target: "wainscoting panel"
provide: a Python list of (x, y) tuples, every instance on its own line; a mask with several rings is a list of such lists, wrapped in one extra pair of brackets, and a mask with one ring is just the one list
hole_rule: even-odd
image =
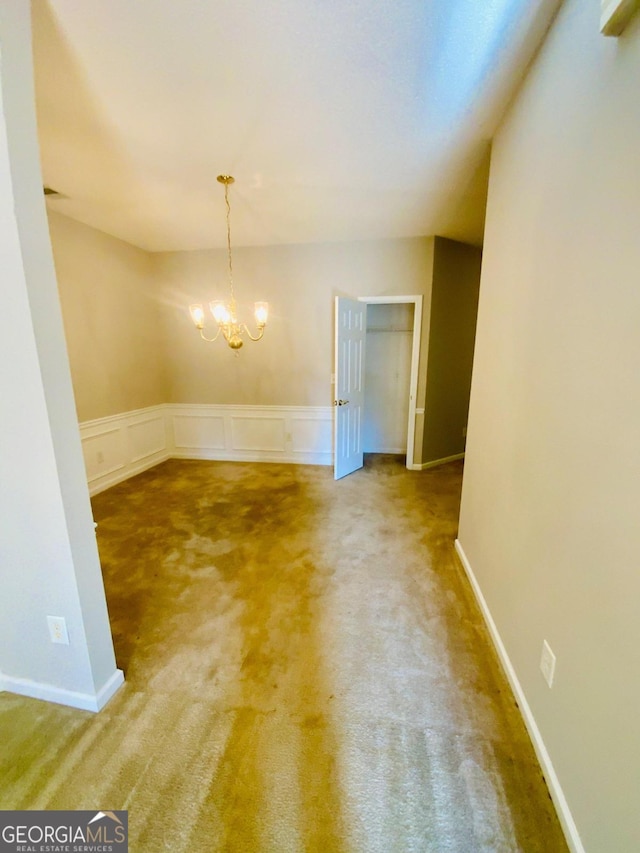
[(126, 464), (126, 452), (124, 444), (124, 437), (121, 427), (116, 427), (105, 428), (102, 432), (82, 438), (82, 447), (89, 483), (102, 477), (106, 477), (124, 469)]
[[(332, 410), (329, 409), (330, 416), (325, 419), (306, 417), (294, 415), (291, 419), (292, 445), (293, 452), (300, 453), (314, 453), (318, 447), (328, 448), (331, 452), (333, 437), (333, 429)], [(330, 460), (328, 464), (333, 464)]]
[(251, 415), (231, 415), (231, 431), (232, 449), (238, 451), (275, 452), (286, 453), (285, 421), (283, 417), (277, 418), (268, 416), (258, 417)]
[(167, 404), (80, 423), (80, 432), (90, 493), (95, 494), (169, 458), (177, 458), (332, 465), (333, 407), (288, 407)]
[(173, 429), (174, 449), (179, 450), (226, 451), (225, 435), (225, 425), (223, 415), (193, 414), (172, 414), (169, 422)]
[(145, 420), (128, 424), (127, 428), (129, 433), (129, 445), (133, 453), (132, 462), (138, 462), (154, 454), (160, 453), (166, 450), (166, 429), (164, 411), (154, 417), (150, 417)]
[(172, 404), (166, 407), (169, 439), (169, 456), (180, 458), (268, 462), (285, 462), (305, 464), (332, 464), (332, 407), (241, 406)]
[(156, 406), (80, 423), (80, 433), (90, 493), (95, 494), (168, 458), (169, 454), (167, 438), (165, 406)]

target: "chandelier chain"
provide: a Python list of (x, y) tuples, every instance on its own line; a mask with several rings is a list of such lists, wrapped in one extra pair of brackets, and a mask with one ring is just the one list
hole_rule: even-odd
[(228, 184), (226, 181), (224, 187), (226, 210), (227, 238), (229, 278), (229, 280), (232, 302), (235, 306), (235, 298), (233, 280), (233, 271), (232, 262), (231, 241), (230, 218), (230, 205), (228, 195)]

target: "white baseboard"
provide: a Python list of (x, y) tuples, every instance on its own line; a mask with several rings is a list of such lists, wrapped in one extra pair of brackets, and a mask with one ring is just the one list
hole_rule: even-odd
[(186, 449), (177, 449), (171, 453), (169, 458), (199, 460), (245, 462), (298, 464), (313, 465), (333, 465), (333, 459), (328, 459), (327, 455), (323, 453), (314, 454), (310, 453), (298, 453), (294, 454), (270, 452), (266, 451), (240, 452), (236, 451), (227, 452), (212, 450), (188, 448)]
[(455, 548), (468, 578), (510, 685), (515, 696), (544, 775), (570, 850), (574, 853), (585, 853), (577, 828), (541, 734), (516, 673), (492, 616), (479, 584), (459, 540), (455, 540)]
[(170, 457), (166, 420), (166, 406), (159, 405), (81, 423), (80, 432), (90, 494), (94, 495), (165, 460)]
[(451, 462), (459, 460), (464, 458), (465, 454), (464, 452), (424, 463), (416, 463), (415, 470), (425, 470), (445, 464)]
[(97, 694), (87, 694), (68, 690), (51, 685), (20, 678), (15, 678), (4, 675), (0, 676), (0, 691), (5, 691), (28, 697), (51, 702), (93, 712), (99, 712), (124, 683), (124, 677), (121, 670), (117, 669)]

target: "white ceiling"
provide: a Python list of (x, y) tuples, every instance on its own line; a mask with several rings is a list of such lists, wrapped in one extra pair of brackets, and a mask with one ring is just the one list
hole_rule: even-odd
[(558, 6), (557, 0), (78, 0), (32, 0), (38, 118), (44, 182), (66, 196), (47, 202), (53, 209), (150, 251), (194, 249), (225, 245), (223, 190), (215, 178), (223, 171), (237, 178), (231, 192), (233, 245), (329, 241), (439, 234), (477, 244), (482, 242), (489, 144), (497, 123)]

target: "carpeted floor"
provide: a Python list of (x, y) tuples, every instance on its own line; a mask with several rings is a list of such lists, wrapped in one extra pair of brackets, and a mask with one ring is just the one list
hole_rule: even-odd
[(408, 472), (398, 457), (370, 456), (362, 470), (336, 484), (328, 467), (169, 461), (94, 498), (94, 510), (118, 664), (125, 670), (126, 684), (99, 715), (5, 694), (0, 695), (0, 808), (129, 809), (131, 853), (289, 853), (434, 853), (496, 851), (554, 852), (567, 850), (529, 740), (453, 550), (462, 474), (459, 462), (424, 472)]

